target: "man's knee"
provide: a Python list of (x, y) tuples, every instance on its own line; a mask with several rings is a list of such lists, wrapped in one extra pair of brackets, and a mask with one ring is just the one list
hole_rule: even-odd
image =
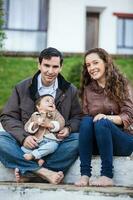
[(79, 144), (79, 133), (71, 133), (70, 135), (71, 141), (71, 145), (73, 148), (77, 148)]
[(71, 133), (68, 138), (67, 138), (61, 143), (60, 147), (62, 147), (64, 151), (67, 151), (68, 153), (68, 151), (72, 152), (73, 151), (77, 151), (78, 150), (79, 142), (79, 133)]
[(0, 151), (6, 150), (7, 148), (7, 152), (12, 145), (17, 143), (16, 139), (15, 141), (15, 138), (12, 137), (8, 132), (2, 131), (0, 133)]
[(5, 131), (0, 131), (0, 138), (12, 138), (13, 139), (13, 137), (11, 136), (12, 135), (7, 132)]

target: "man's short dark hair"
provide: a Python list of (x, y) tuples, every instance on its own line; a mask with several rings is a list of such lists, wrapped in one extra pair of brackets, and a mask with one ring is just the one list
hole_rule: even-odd
[(39, 56), (39, 63), (41, 64), (43, 59), (49, 59), (47, 60), (51, 59), (51, 57), (55, 56), (56, 57), (60, 57), (60, 64), (62, 67), (63, 61), (63, 57), (62, 53), (55, 48), (51, 47), (49, 47), (47, 48), (42, 51), (41, 52)]

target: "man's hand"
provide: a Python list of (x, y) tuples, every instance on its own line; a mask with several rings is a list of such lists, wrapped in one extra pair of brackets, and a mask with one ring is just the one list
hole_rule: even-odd
[(24, 141), (23, 144), (24, 147), (31, 149), (36, 148), (38, 145), (37, 141), (38, 139), (34, 136), (27, 136)]
[(67, 137), (68, 137), (70, 132), (69, 133), (69, 128), (67, 127), (65, 127), (60, 131), (59, 132), (57, 135), (58, 140), (59, 139), (63, 139)]

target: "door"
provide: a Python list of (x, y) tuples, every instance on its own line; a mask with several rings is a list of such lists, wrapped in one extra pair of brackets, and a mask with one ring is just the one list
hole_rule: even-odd
[(99, 27), (99, 13), (91, 13), (87, 12), (86, 17), (86, 50), (88, 50), (92, 48), (98, 47), (98, 43)]

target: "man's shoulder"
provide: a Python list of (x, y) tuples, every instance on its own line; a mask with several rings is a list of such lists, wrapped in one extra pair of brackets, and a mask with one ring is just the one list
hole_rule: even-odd
[(16, 87), (20, 87), (29, 86), (32, 82), (32, 77), (29, 77), (25, 79), (16, 84)]
[(69, 89), (73, 92), (77, 92), (78, 90), (76, 86), (74, 84), (70, 83)]

